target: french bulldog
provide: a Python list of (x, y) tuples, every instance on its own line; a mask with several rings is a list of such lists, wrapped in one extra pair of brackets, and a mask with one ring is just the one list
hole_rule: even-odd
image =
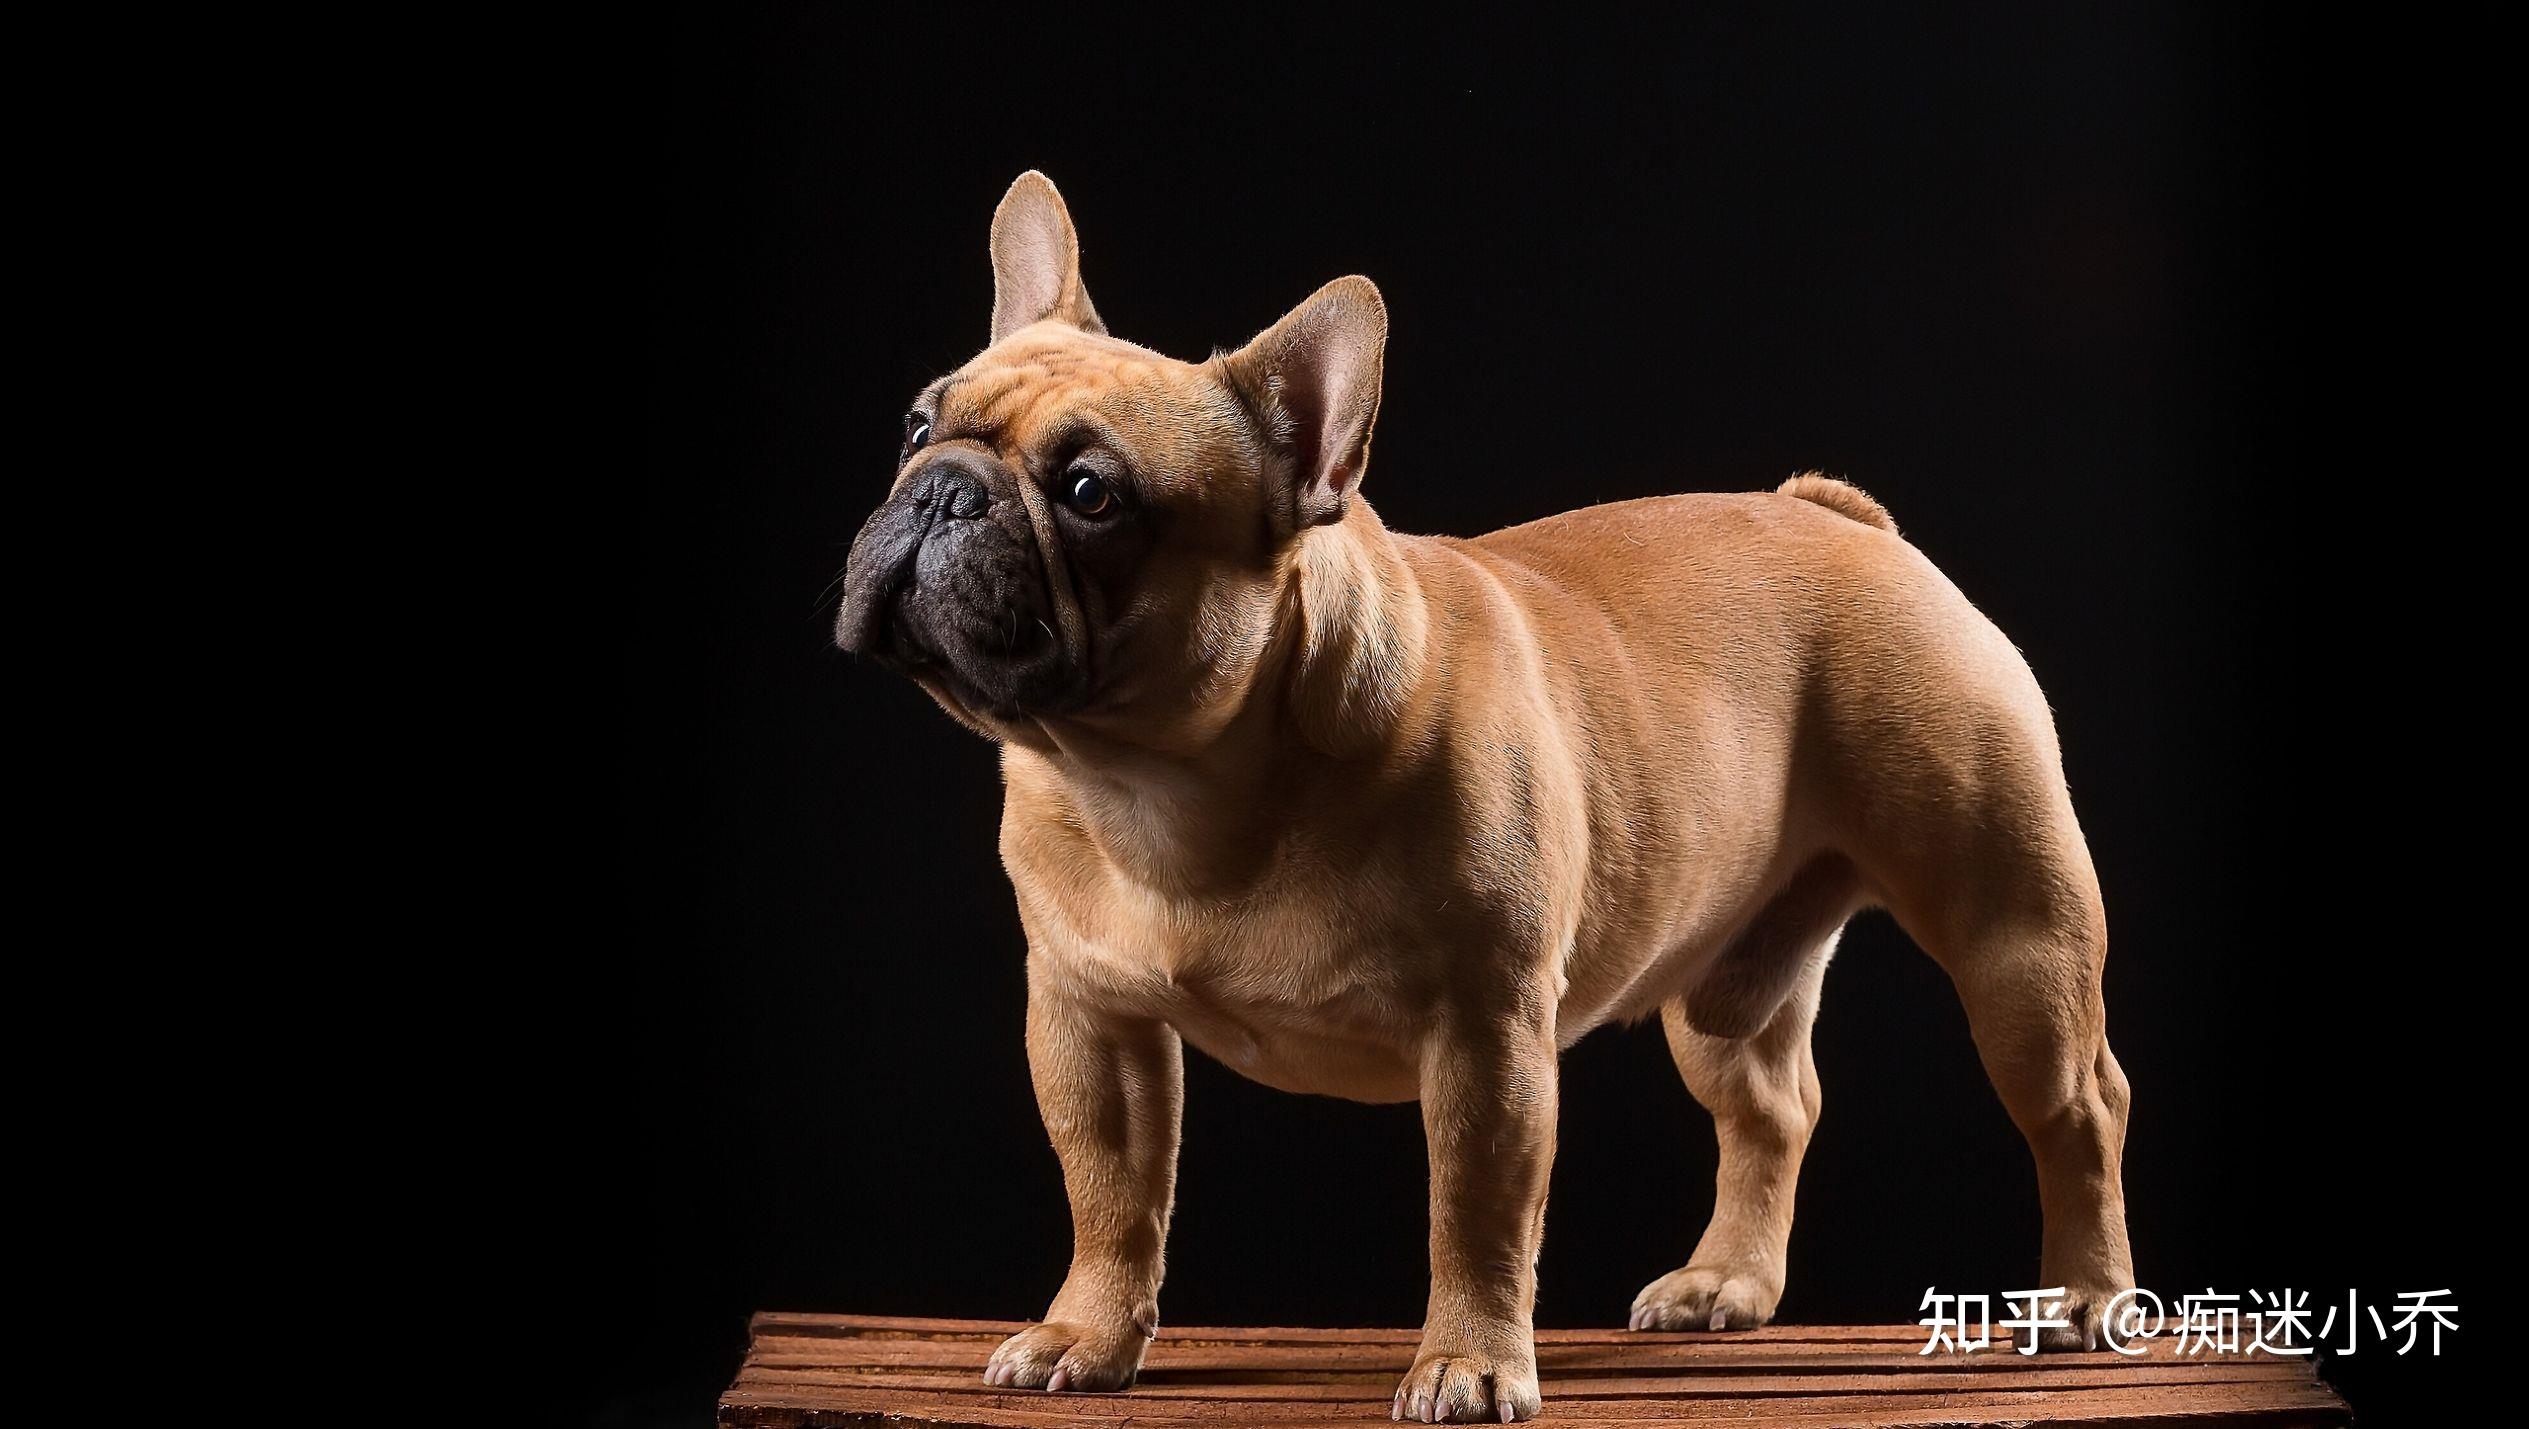
[(1001, 1344), (983, 1375), (991, 1385), (1110, 1392), (1132, 1385), (1156, 1326), (1180, 1125), (1184, 1043), (1271, 1087), (1378, 1102), (1419, 1101), (1429, 1153), (1429, 1302), (1421, 1343), (1390, 1410), (1418, 1422), (1523, 1421), (1541, 1410), (1531, 1311), (1557, 1123), (1557, 1054), (1597, 1027), (1658, 1016), (1684, 1082), (1717, 1123), (1719, 1166), (1711, 1219), (1690, 1259), (1635, 1297), (1631, 1328), (1721, 1330), (1765, 1325), (1782, 1294), (1797, 1172), (1821, 1107), (1810, 1032), (1839, 931), (1858, 910), (1884, 908), (1952, 977), (1992, 1084), (2034, 1154), (2043, 1206), (2042, 1284), (2063, 1289), (2055, 1346), (2094, 1343), (2103, 1307), (2133, 1281), (2120, 1182), (2129, 1088), (2104, 1036), (2101, 891), (2067, 791), (2048, 704), (2016, 648), (1853, 485), (1806, 473), (1767, 493), (1674, 495), (1595, 506), (1466, 540), (1392, 532), (1361, 496), (1380, 399), (1387, 312), (1370, 280), (1335, 280), (1238, 350), (1181, 362), (1109, 335), (1082, 283), (1074, 224), (1052, 183), (1025, 173), (993, 214), (990, 345), (913, 399), (891, 488), (850, 549), (836, 640), (910, 676), (952, 717), (1000, 746), (1006, 797), (998, 844), (1027, 938), (1027, 1055), (1074, 1221), (1071, 1268), (1041, 1322)]

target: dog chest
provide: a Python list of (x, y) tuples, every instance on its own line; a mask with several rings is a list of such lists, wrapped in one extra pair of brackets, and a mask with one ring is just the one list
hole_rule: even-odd
[(1281, 1089), (1376, 1101), (1410, 1100), (1417, 1092), (1417, 1027), (1397, 987), (1398, 950), (1338, 931), (1348, 926), (1340, 914), (1312, 900), (1287, 898), (1208, 907), (1175, 902), (1116, 900), (1094, 921), (1044, 933), (1042, 951), (1056, 960), (1083, 994), (1122, 1013), (1164, 1020), (1201, 1051), (1251, 1079)]

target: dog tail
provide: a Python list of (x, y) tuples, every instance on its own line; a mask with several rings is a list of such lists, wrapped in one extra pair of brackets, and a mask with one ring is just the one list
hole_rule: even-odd
[(1805, 500), (1824, 507), (1858, 523), (1885, 531), (1893, 535), (1898, 534), (1898, 526), (1883, 506), (1856, 486), (1816, 471), (1796, 474), (1776, 489), (1778, 494)]

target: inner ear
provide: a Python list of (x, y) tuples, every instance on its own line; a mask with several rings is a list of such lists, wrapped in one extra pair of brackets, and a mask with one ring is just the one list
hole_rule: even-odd
[(1367, 277), (1351, 276), (1326, 285), (1225, 362), (1244, 400), (1264, 417), (1268, 437), (1288, 461), (1290, 476), (1285, 498), (1294, 530), (1339, 521), (1365, 472), (1381, 394), (1386, 316), (1381, 294)]
[(991, 228), (990, 251), (996, 287), (990, 339), (996, 343), (1019, 329), (1051, 318), (1099, 335), (1106, 331), (1080, 280), (1078, 239), (1066, 207), (1054, 184), (1033, 169), (1017, 178), (997, 207)]

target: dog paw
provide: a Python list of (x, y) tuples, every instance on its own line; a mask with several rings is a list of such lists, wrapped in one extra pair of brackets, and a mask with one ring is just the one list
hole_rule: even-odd
[(1005, 1340), (992, 1354), (983, 1372), (983, 1381), (991, 1386), (1086, 1392), (1114, 1391), (1129, 1387), (1135, 1379), (1149, 1340), (1138, 1328), (1129, 1325), (1117, 1332), (1069, 1322), (1053, 1321), (1035, 1325)]
[(1426, 1351), (1420, 1354), (1396, 1391), (1391, 1416), (1395, 1420), (1426, 1423), (1518, 1422), (1534, 1419), (1542, 1409), (1533, 1357), (1518, 1362), (1479, 1354)]
[(2106, 1347), (2101, 1334), (2102, 1321), (2108, 1307), (2119, 1293), (2117, 1289), (2069, 1287), (2063, 1299), (2047, 1301), (2043, 1306), (2044, 1318), (2067, 1321), (2068, 1325), (2040, 1330), (2037, 1335), (2038, 1349), (2043, 1352), (2099, 1350)]
[(1770, 1322), (1779, 1301), (1782, 1286), (1779, 1274), (1753, 1268), (1690, 1264), (1647, 1285), (1635, 1298), (1629, 1322), (1630, 1330), (1752, 1330)]

